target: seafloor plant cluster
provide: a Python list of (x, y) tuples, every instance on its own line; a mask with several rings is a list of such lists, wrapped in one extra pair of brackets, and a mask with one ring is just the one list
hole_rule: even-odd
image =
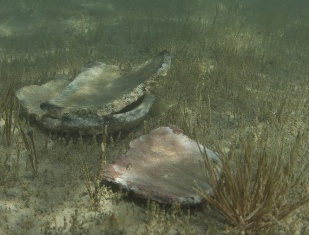
[[(307, 98), (309, 94), (307, 61), (308, 57), (308, 7), (305, 2), (297, 6), (291, 4), (287, 1), (274, 1), (266, 8), (255, 1), (221, 2), (209, 0), (200, 1), (152, 0), (112, 1), (97, 5), (99, 1), (89, 1), (88, 5), (79, 5), (74, 1), (15, 0), (2, 2), (0, 10), (0, 95), (0, 233), (9, 234), (192, 234), (309, 234), (307, 155), (309, 106)], [(20, 117), (19, 106), (14, 97), (15, 90), (26, 85), (41, 84), (63, 75), (72, 78), (80, 72), (81, 68), (94, 61), (102, 61), (108, 64), (116, 64), (126, 73), (134, 67), (162, 50), (170, 50), (173, 56), (171, 68), (166, 78), (152, 84), (153, 91), (158, 98), (158, 102), (150, 115), (134, 130), (109, 135), (85, 137), (78, 135), (60, 135), (46, 131), (33, 124), (31, 118)], [(128, 149), (128, 143), (142, 134), (146, 134), (156, 127), (172, 125), (182, 128), (187, 135), (219, 153), (222, 158), (222, 177), (218, 178), (215, 169), (211, 168), (206, 155), (204, 166), (214, 190), (212, 197), (199, 190), (208, 202), (197, 208), (183, 208), (178, 205), (170, 207), (161, 206), (153, 202), (143, 202), (120, 190), (100, 183), (101, 165), (109, 163)], [(192, 180), (192, 187), (198, 188)]]

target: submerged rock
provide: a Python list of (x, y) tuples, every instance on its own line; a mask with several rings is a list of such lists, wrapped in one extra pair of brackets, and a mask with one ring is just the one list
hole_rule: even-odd
[(132, 191), (142, 198), (149, 198), (158, 202), (170, 204), (176, 202), (186, 205), (192, 205), (203, 202), (203, 198), (195, 191), (196, 184), (206, 192), (211, 193), (212, 190), (207, 182), (205, 171), (204, 159), (201, 153), (200, 148), (207, 151), (208, 156), (220, 175), (220, 167), (221, 163), (217, 155), (212, 151), (201, 145), (199, 148), (197, 143), (186, 136), (179, 130), (174, 129), (167, 127), (160, 127), (141, 137), (132, 141), (128, 152), (118, 158), (115, 162), (104, 167), (104, 180), (114, 183)]
[(87, 134), (100, 133), (105, 125), (110, 133), (111, 132), (126, 128), (130, 128), (140, 122), (149, 111), (155, 100), (155, 96), (148, 91), (147, 80), (155, 78), (159, 76), (165, 76), (167, 71), (170, 67), (171, 57), (169, 53), (164, 51), (139, 66), (133, 71), (127, 74), (122, 75), (119, 67), (102, 63), (98, 63), (82, 72), (71, 82), (64, 78), (55, 79), (42, 85), (33, 85), (24, 87), (17, 91), (16, 95), (27, 114), (34, 116), (35, 120), (40, 123), (46, 128), (50, 130), (63, 131), (78, 131)]

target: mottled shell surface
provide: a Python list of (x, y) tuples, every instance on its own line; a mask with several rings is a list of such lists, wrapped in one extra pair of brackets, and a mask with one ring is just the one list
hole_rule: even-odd
[(208, 183), (205, 171), (205, 164), (204, 159), (201, 153), (201, 149), (206, 151), (209, 158), (216, 168), (219, 175), (221, 162), (217, 154), (201, 145), (199, 148), (197, 143), (178, 130), (173, 129), (169, 127), (161, 127), (151, 131), (148, 135), (144, 135), (132, 141), (128, 152), (118, 158), (115, 162), (104, 167), (104, 180), (110, 181), (134, 192), (140, 197), (155, 200), (161, 203), (171, 204), (177, 202), (186, 205), (192, 205), (203, 202), (203, 198), (196, 192), (197, 185), (206, 192), (211, 194), (212, 190)]
[(151, 79), (165, 75), (170, 66), (171, 58), (170, 54), (164, 51), (139, 66), (131, 72), (126, 74), (121, 74), (120, 68), (114, 65), (109, 65), (102, 63), (97, 63), (91, 67), (84, 70), (71, 82), (64, 78), (55, 79), (42, 85), (34, 85), (24, 87), (17, 91), (17, 97), (24, 108), (29, 115), (33, 115), (37, 121), (43, 124), (47, 129), (56, 130), (79, 131), (92, 133), (101, 131), (103, 126), (107, 126), (110, 132), (133, 126), (140, 122), (149, 111), (155, 100), (155, 96), (150, 93), (147, 88), (146, 82)]

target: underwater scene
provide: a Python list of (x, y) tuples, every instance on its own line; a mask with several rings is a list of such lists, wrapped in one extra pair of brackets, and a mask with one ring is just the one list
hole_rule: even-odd
[(1, 0), (0, 15), (0, 235), (37, 234), (91, 234), (121, 235), (184, 234), (249, 234), (296, 235), (309, 234), (309, 35), (309, 1), (303, 0), (42, 0)]

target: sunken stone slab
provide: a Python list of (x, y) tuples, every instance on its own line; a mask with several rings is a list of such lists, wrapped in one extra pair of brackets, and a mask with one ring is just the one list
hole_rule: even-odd
[[(197, 143), (185, 135), (179, 130), (168, 127), (161, 127), (151, 131), (148, 135), (144, 135), (132, 141), (128, 152), (121, 156), (112, 164), (107, 165), (103, 169), (105, 180), (112, 182), (122, 187), (132, 191), (142, 198), (149, 198), (161, 203), (170, 204), (178, 202), (184, 205), (192, 205), (200, 203), (204, 200), (195, 190), (196, 184), (211, 195), (212, 190), (208, 184), (205, 172), (204, 160)], [(219, 167), (221, 163), (217, 155), (212, 151), (200, 145), (200, 148), (205, 150), (212, 163), (216, 163)], [(220, 174), (220, 167), (218, 168), (218, 174)]]
[(139, 123), (149, 111), (155, 100), (155, 96), (148, 91), (147, 81), (161, 76), (165, 76), (170, 66), (171, 60), (171, 56), (167, 51), (163, 51), (151, 59), (140, 65), (130, 73), (125, 74), (121, 74), (121, 69), (114, 65), (107, 65), (103, 63), (97, 63), (81, 72), (72, 82), (65, 78), (61, 78), (55, 79), (42, 85), (33, 85), (24, 87), (18, 90), (16, 95), (27, 114), (34, 116), (35, 120), (43, 125), (46, 129), (57, 131), (77, 131), (86, 134), (92, 134), (102, 132), (104, 126), (107, 126), (107, 131), (112, 132), (129, 128)]

